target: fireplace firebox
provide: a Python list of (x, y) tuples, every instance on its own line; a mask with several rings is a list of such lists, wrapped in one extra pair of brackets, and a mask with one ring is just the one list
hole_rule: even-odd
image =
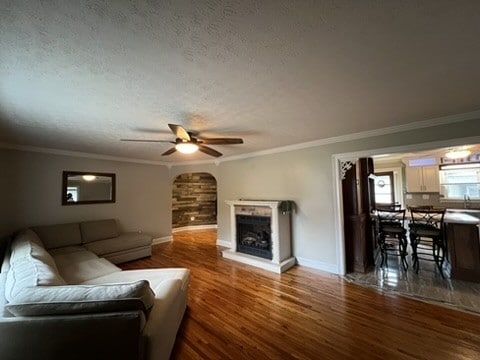
[(237, 251), (247, 254), (256, 256), (267, 259), (272, 260), (273, 256), (272, 252), (271, 235), (271, 217), (261, 216), (236, 215), (237, 233)]

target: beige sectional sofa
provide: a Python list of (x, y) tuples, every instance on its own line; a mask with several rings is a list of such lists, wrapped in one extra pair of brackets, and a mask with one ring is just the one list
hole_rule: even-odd
[(151, 252), (152, 240), (151, 236), (137, 232), (120, 233), (115, 219), (107, 219), (105, 220), (88, 221), (77, 223), (72, 223), (53, 225), (32, 227), (32, 229), (42, 240), (46, 249), (50, 251), (55, 251), (56, 249), (74, 246), (82, 246), (96, 254), (116, 264), (144, 257), (151, 256)]
[[(67, 224), (58, 226), (56, 231), (48, 227), (38, 227), (22, 230), (14, 236), (3, 260), (0, 276), (0, 356), (2, 360), (23, 359), (168, 359), (174, 344), (177, 332), (186, 308), (190, 273), (188, 269), (174, 268), (123, 271), (107, 259), (129, 259), (132, 253), (117, 244), (111, 246), (114, 238), (131, 240), (120, 235), (112, 238), (108, 223), (103, 229), (100, 222), (92, 222), (86, 226)], [(79, 227), (81, 235), (76, 234)]]

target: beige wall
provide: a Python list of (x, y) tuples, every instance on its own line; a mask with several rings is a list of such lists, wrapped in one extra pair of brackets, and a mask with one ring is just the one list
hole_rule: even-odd
[[(171, 232), (171, 187), (167, 167), (101, 160), (10, 150), (0, 150), (0, 195), (1, 200), (0, 209), (1, 220), (0, 229), (0, 237), (22, 227), (35, 225), (50, 224), (109, 218), (116, 218), (123, 230), (139, 230), (157, 237), (169, 236)], [(115, 173), (117, 183), (116, 202), (112, 204), (94, 204), (61, 206), (61, 195), (62, 173), (65, 170)]]
[[(404, 146), (415, 145), (418, 151), (437, 147), (442, 142), (458, 143), (454, 139), (471, 137), (475, 142), (480, 142), (480, 119), (442, 126), (313, 147), (305, 149), (213, 164), (176, 166), (170, 167), (142, 165), (11, 151), (0, 151), (0, 165), (7, 165), (7, 180), (0, 177), (2, 201), (0, 208), (2, 219), (1, 234), (21, 226), (109, 217), (118, 218), (125, 227), (131, 229), (141, 228), (160, 236), (168, 236), (171, 230), (171, 191), (173, 181), (178, 174), (193, 172), (208, 172), (217, 179), (218, 193), (218, 239), (225, 241), (230, 241), (230, 224), (229, 209), (224, 201), (242, 198), (267, 199), (287, 199), (296, 201), (298, 212), (292, 216), (293, 252), (301, 264), (336, 272), (339, 262), (339, 245), (336, 240), (336, 204), (334, 192), (333, 154), (366, 155), (380, 149), (400, 148), (396, 151), (405, 151)], [(117, 173), (117, 204), (71, 206), (61, 207), (60, 202), (61, 174), (62, 170), (78, 170), (112, 172)], [(5, 226), (5, 219), (12, 223)]]
[(173, 166), (168, 169), (169, 178), (172, 185), (176, 177), (182, 174), (200, 172), (205, 172), (210, 174), (216, 179), (218, 185), (218, 173), (219, 165), (209, 163), (205, 164), (197, 165), (189, 165)]
[(333, 212), (329, 210), (332, 205), (331, 158), (320, 148), (310, 148), (297, 151), (270, 155), (238, 161), (227, 162), (220, 164), (218, 219), (219, 233), (218, 238), (225, 241), (230, 241), (230, 226), (229, 207), (225, 204), (225, 200), (244, 199), (293, 200), (297, 206), (297, 212), (292, 215), (293, 254), (298, 258), (306, 258), (330, 264), (336, 255), (333, 237)]
[(242, 160), (222, 162), (218, 168), (218, 236), (220, 240), (230, 240), (230, 223), (229, 210), (224, 201), (242, 198), (269, 199), (290, 199), (296, 202), (299, 211), (292, 216), (293, 246), (293, 253), (302, 264), (336, 272), (338, 264), (338, 244), (336, 240), (336, 233), (334, 213), (336, 206), (333, 183), (332, 158), (334, 154), (357, 153), (363, 156), (376, 150), (421, 144), (419, 150), (437, 147), (438, 142), (450, 139), (480, 136), (480, 119), (468, 121), (419, 130), (406, 131), (401, 133), (373, 137), (315, 147), (306, 149), (263, 156)]

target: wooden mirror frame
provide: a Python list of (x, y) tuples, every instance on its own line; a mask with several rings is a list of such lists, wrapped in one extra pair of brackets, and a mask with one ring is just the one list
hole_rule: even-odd
[[(62, 189), (62, 193), (61, 197), (62, 201), (62, 205), (79, 205), (88, 204), (111, 203), (115, 203), (116, 199), (116, 174), (112, 173), (90, 172), (74, 171), (63, 171)], [(83, 176), (85, 175), (91, 175), (110, 178), (111, 181), (110, 198), (104, 198), (85, 200), (73, 201), (69, 201), (67, 197), (68, 195), (69, 177), (74, 177)]]

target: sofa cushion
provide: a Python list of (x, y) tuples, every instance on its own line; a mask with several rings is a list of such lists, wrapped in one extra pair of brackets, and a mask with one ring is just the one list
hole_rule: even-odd
[(13, 241), (11, 246), (10, 267), (7, 274), (5, 289), (5, 296), (8, 301), (12, 301), (23, 289), (43, 285), (65, 285), (65, 282), (59, 274), (54, 261), (50, 254), (42, 247), (36, 243), (29, 240), (27, 236), (17, 236)]
[(91, 260), (98, 259), (100, 258), (92, 252), (88, 250), (84, 248), (80, 251), (66, 253), (62, 253), (58, 254), (58, 253), (52, 254), (59, 271), (62, 272), (64, 271), (64, 268), (68, 267), (75, 266), (75, 264)]
[(85, 247), (89, 250), (100, 256), (125, 250), (133, 249), (138, 247), (151, 246), (152, 240), (150, 236), (144, 234), (131, 232), (122, 234), (114, 238), (97, 241), (85, 244)]
[(78, 251), (70, 253), (65, 253), (54, 256), (57, 267), (63, 279), (69, 284), (78, 284), (85, 281), (115, 272), (119, 272), (122, 270), (105, 259), (98, 257), (92, 252), (83, 249), (83, 251)]
[(32, 229), (39, 237), (43, 243), (46, 249), (51, 249), (68, 246), (81, 245), (82, 242), (80, 230), (80, 227), (78, 223), (67, 223), (69, 224), (64, 224), (32, 227)]
[(89, 243), (95, 241), (112, 238), (116, 237), (120, 235), (117, 225), (116, 221), (113, 219), (108, 219), (106, 220), (89, 221), (80, 223), (81, 234), (83, 243)]
[(146, 280), (141, 280), (130, 283), (94, 285), (54, 286), (56, 287), (40, 286), (30, 288), (26, 288), (18, 294), (14, 301), (6, 305), (7, 310), (16, 316), (33, 316), (109, 312), (119, 311), (140, 310), (146, 313), (153, 306), (154, 300), (154, 294)]
[(73, 246), (69, 246), (58, 248), (52, 249), (48, 251), (54, 258), (59, 255), (70, 254), (72, 254), (78, 252), (82, 252), (86, 250), (84, 246), (82, 245), (77, 245)]
[(190, 270), (185, 268), (157, 268), (155, 269), (148, 269), (126, 270), (113, 273), (100, 277), (86, 281), (82, 284), (101, 284), (110, 283), (131, 282), (137, 279), (144, 279), (148, 281), (155, 294), (156, 294), (160, 291), (165, 281), (176, 280), (180, 281), (182, 290), (186, 290), (188, 288), (190, 281)]

